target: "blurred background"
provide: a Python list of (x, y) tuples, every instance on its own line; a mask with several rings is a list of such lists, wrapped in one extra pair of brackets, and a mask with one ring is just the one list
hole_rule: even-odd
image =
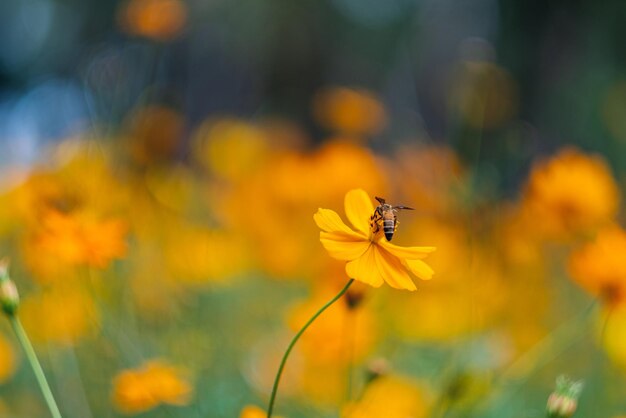
[[(20, 315), (47, 372), (64, 417), (262, 417), (275, 372), (290, 336), (347, 281), (343, 262), (332, 260), (322, 247), (312, 216), (319, 207), (336, 210), (344, 219), (344, 194), (355, 187), (418, 210), (402, 213), (394, 241), (401, 245), (436, 245), (439, 250), (426, 260), (436, 272), (432, 281), (417, 281), (417, 292), (354, 285), (347, 302), (338, 302), (308, 330), (288, 363), (275, 410), (285, 418), (542, 417), (557, 375), (585, 380), (578, 416), (626, 417), (626, 270), (620, 259), (626, 248), (622, 202), (626, 169), (626, 57), (624, 47), (626, 5), (623, 1), (367, 0), (288, 1), (284, 0), (130, 0), (126, 1), (4, 0), (0, 5), (0, 257), (6, 255), (22, 297)], [(43, 418), (48, 415), (33, 376), (5, 320), (0, 322), (0, 417)]]

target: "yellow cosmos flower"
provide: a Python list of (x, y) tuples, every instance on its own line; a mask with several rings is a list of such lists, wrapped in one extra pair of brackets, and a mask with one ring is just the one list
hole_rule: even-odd
[(433, 270), (422, 259), (435, 250), (435, 247), (402, 247), (392, 244), (385, 239), (382, 228), (375, 232), (370, 222), (370, 218), (375, 209), (367, 193), (361, 189), (356, 189), (348, 192), (345, 197), (345, 214), (356, 230), (349, 228), (334, 211), (320, 208), (314, 216), (315, 223), (321, 228), (320, 239), (325, 248), (333, 258), (347, 261), (346, 272), (349, 277), (376, 287), (382, 286), (383, 281), (388, 283), (391, 287), (399, 289), (416, 290), (416, 286), (411, 278), (411, 273), (424, 281), (432, 278)]
[(580, 235), (586, 235), (607, 224), (616, 214), (619, 204), (619, 189), (612, 175), (609, 165), (601, 156), (586, 154), (574, 148), (565, 148), (547, 161), (541, 161), (533, 166), (523, 197), (523, 206), (527, 213), (529, 226), (551, 239), (561, 240)]
[(191, 385), (183, 376), (184, 372), (160, 360), (152, 360), (147, 362), (138, 369), (121, 371), (115, 378), (113, 386), (113, 403), (118, 410), (126, 414), (136, 414), (150, 410), (161, 404), (180, 406), (186, 405), (190, 402), (193, 390)]
[(597, 322), (597, 330), (603, 330), (603, 334), (599, 334), (604, 349), (608, 357), (619, 369), (622, 373), (626, 373), (626, 305), (619, 305), (609, 309), (605, 309), (602, 313)]
[(626, 266), (623, 261), (623, 255), (626, 250), (626, 231), (617, 225), (610, 225), (599, 231), (594, 241), (587, 243), (573, 252), (570, 257), (568, 265), (570, 275), (580, 286), (593, 295), (598, 296), (605, 302), (611, 305), (626, 303)]

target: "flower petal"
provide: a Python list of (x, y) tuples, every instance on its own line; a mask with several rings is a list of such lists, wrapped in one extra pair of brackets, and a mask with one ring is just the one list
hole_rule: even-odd
[(337, 213), (331, 210), (327, 209), (319, 208), (317, 212), (314, 215), (314, 220), (320, 229), (327, 232), (342, 232), (348, 234), (352, 234), (356, 237), (361, 237), (360, 234), (356, 233), (345, 224), (341, 219)]
[(421, 259), (425, 258), (429, 254), (435, 251), (437, 247), (403, 247), (395, 245), (389, 242), (382, 236), (377, 243), (379, 245), (385, 250), (392, 255), (401, 259), (408, 259), (412, 260)]
[(433, 269), (427, 264), (421, 260), (410, 260), (408, 259), (404, 261), (405, 266), (409, 269), (409, 271), (419, 278), (423, 280), (430, 280), (434, 273)]
[(381, 274), (386, 282), (392, 287), (398, 289), (404, 289), (413, 291), (416, 290), (416, 286), (411, 279), (406, 269), (402, 264), (399, 259), (384, 251), (380, 251), (378, 247), (374, 250), (376, 263)]
[(346, 272), (349, 277), (375, 287), (380, 287), (383, 283), (383, 279), (379, 272), (375, 258), (375, 253), (374, 246), (370, 246), (361, 257), (347, 263), (346, 266)]
[(330, 256), (336, 259), (349, 261), (354, 260), (362, 256), (371, 244), (371, 242), (354, 233), (348, 234), (344, 232), (320, 232), (320, 240), (325, 249), (329, 252)]
[(368, 194), (363, 189), (355, 189), (349, 191), (346, 195), (344, 201), (345, 212), (348, 219), (355, 228), (366, 235), (369, 235), (370, 228), (369, 221), (374, 212), (374, 207)]

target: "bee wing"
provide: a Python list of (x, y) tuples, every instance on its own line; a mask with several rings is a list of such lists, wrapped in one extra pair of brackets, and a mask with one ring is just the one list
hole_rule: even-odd
[(399, 206), (394, 206), (394, 209), (402, 210), (400, 209), (409, 210), (416, 210), (413, 208), (401, 205), (397, 205)]
[(375, 198), (381, 205), (384, 204), (385, 204), (385, 199), (380, 197), (375, 197)]

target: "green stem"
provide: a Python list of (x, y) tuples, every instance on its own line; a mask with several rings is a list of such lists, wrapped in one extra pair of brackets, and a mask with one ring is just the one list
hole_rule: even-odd
[(343, 289), (312, 316), (293, 338), (284, 354), (277, 372), (272, 390), (267, 414), (267, 418), (271, 418), (277, 392), (278, 387), (283, 370), (290, 353), (301, 336), (306, 330), (315, 320), (319, 316), (329, 307), (341, 297), (343, 296), (354, 281), (354, 279), (350, 279)]
[(11, 325), (21, 345), (32, 368), (38, 383), (45, 399), (48, 407), (53, 418), (62, 418), (62, 417), (47, 381), (45, 375), (30, 341), (17, 315), (9, 315)]

